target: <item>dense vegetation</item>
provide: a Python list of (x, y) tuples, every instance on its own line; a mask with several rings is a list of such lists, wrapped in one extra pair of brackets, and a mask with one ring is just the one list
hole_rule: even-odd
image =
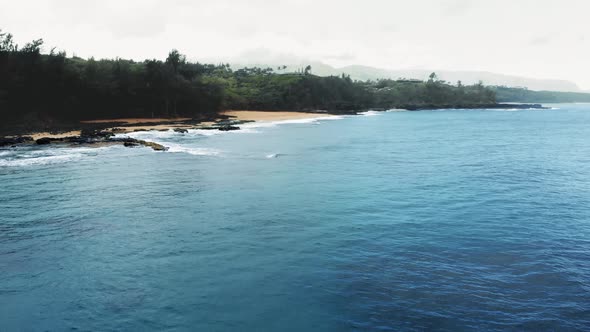
[(210, 118), (221, 109), (292, 110), (325, 110), (333, 112), (344, 112), (372, 108), (475, 106), (495, 103), (495, 93), (481, 84), (472, 86), (454, 85), (438, 80), (434, 73), (427, 82), (408, 80), (353, 81), (347, 76), (318, 77), (312, 74), (309, 66), (299, 73), (277, 74), (273, 69), (249, 68), (234, 70), (227, 64), (214, 65), (188, 62), (177, 50), (171, 51), (165, 60), (146, 60), (142, 62), (122, 59), (95, 60), (67, 56), (65, 52), (56, 52), (54, 48), (47, 53), (42, 53), (43, 40), (39, 39), (20, 47), (14, 43), (12, 35), (0, 32), (0, 118), (5, 122), (10, 119), (37, 118), (75, 121), (83, 119), (123, 117), (156, 117), (187, 116), (197, 118)]
[(491, 87), (496, 93), (498, 102), (510, 102), (533, 103), (559, 103), (582, 102), (590, 102), (590, 93), (563, 92), (549, 91), (534, 91), (523, 88), (495, 87)]

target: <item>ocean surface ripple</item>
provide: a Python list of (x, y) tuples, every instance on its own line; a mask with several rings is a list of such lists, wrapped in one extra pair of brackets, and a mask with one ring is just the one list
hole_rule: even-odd
[(154, 132), (132, 134), (170, 147), (169, 153), (140, 148), (22, 148), (0, 151), (0, 272), (0, 331), (44, 330), (355, 331), (508, 331), (590, 331), (590, 104), (562, 104), (551, 110), (458, 110), (370, 113), (360, 116), (246, 125), (243, 131), (226, 133), (193, 130), (188, 133)]

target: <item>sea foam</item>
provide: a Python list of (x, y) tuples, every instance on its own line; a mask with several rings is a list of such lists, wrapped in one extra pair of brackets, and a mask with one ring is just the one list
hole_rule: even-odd
[(345, 116), (324, 116), (320, 117), (312, 118), (295, 119), (272, 121), (260, 121), (249, 123), (244, 124), (239, 126), (243, 129), (266, 128), (280, 126), (278, 125), (293, 124), (306, 124), (319, 123), (326, 120), (336, 120), (343, 119)]
[(190, 147), (178, 144), (168, 144), (169, 149), (168, 152), (175, 153), (184, 153), (197, 156), (218, 156), (221, 154), (220, 150), (208, 148)]
[(0, 151), (0, 167), (14, 167), (35, 166), (68, 163), (86, 157), (90, 157), (98, 155), (100, 152), (109, 149), (116, 147), (114, 146), (109, 146), (107, 147), (94, 148), (72, 147), (48, 148), (38, 149), (16, 150)]
[(380, 115), (380, 112), (376, 111), (365, 111), (367, 112), (362, 112), (358, 113), (359, 115), (366, 116), (375, 116)]

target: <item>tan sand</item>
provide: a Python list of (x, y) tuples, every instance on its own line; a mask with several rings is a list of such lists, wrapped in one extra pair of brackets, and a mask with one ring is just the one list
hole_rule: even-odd
[[(117, 119), (107, 119), (83, 121), (80, 123), (87, 124), (121, 123), (125, 125), (115, 127), (117, 133), (122, 133), (133, 132), (137, 130), (151, 131), (152, 130), (168, 130), (176, 128), (189, 129), (197, 127), (202, 127), (211, 126), (215, 124), (214, 122), (202, 122), (197, 125), (193, 124), (176, 124), (173, 122), (180, 122), (192, 120), (189, 118), (121, 118)], [(287, 112), (285, 111), (262, 111), (240, 110), (228, 110), (221, 113), (232, 117), (236, 120), (265, 121), (278, 121), (302, 119), (309, 119), (333, 116), (326, 113)], [(73, 136), (79, 136), (81, 131), (72, 131), (56, 134), (52, 134), (48, 132), (42, 132), (34, 133), (30, 135), (35, 140), (45, 137), (58, 139)], [(153, 125), (137, 125), (137, 124), (153, 123)], [(105, 128), (105, 130), (111, 131), (115, 128)]]
[[(151, 131), (152, 130), (167, 130), (177, 128), (189, 129), (195, 127), (195, 125), (183, 124), (160, 124), (163, 122), (184, 121), (191, 120), (190, 118), (162, 119), (147, 119), (136, 118), (132, 119), (124, 119), (102, 120), (81, 121), (81, 123), (88, 124), (96, 124), (118, 122), (127, 124), (129, 126), (119, 126), (111, 128), (105, 128), (106, 131), (112, 131), (116, 133), (124, 133), (133, 132), (137, 130)], [(37, 132), (24, 136), (29, 136), (36, 140), (42, 138), (48, 138), (57, 139), (75, 136), (80, 136), (81, 131), (79, 130), (55, 134), (52, 134), (48, 132)], [(137, 124), (140, 123), (154, 123), (154, 125), (145, 125), (135, 126), (132, 124)]]
[(296, 112), (274, 111), (261, 111), (239, 110), (230, 110), (222, 112), (221, 114), (234, 117), (238, 120), (268, 121), (281, 121), (288, 120), (305, 119), (309, 119), (325, 117), (329, 117), (334, 116), (326, 113), (316, 113)]
[(30, 135), (24, 135), (26, 136), (30, 136), (35, 140), (46, 137), (50, 138), (54, 138), (56, 139), (75, 136), (80, 136), (80, 132), (79, 130), (77, 131), (72, 131), (56, 134), (52, 134), (48, 132), (44, 132), (34, 133)]

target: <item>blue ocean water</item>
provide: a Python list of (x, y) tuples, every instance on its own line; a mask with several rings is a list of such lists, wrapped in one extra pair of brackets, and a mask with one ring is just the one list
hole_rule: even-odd
[(140, 133), (136, 135), (171, 146), (170, 152), (160, 153), (141, 148), (50, 148), (0, 150), (0, 331), (123, 330), (259, 331), (469, 331), (478, 330), (581, 331), (590, 329), (590, 104), (568, 104), (552, 110), (453, 110), (381, 113), (325, 120), (250, 125), (240, 132)]

